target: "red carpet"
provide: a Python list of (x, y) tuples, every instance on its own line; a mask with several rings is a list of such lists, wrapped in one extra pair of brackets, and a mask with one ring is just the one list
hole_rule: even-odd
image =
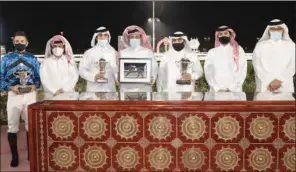
[(17, 171), (22, 172), (29, 171), (29, 162), (27, 159), (27, 152), (26, 131), (24, 125), (25, 124), (21, 124), (20, 129), (18, 136), (18, 148), (19, 152), (20, 160), (19, 166), (16, 168), (12, 168), (10, 167), (11, 155), (9, 146), (7, 138), (7, 126), (1, 126), (1, 171), (0, 169), (1, 172), (12, 171)]

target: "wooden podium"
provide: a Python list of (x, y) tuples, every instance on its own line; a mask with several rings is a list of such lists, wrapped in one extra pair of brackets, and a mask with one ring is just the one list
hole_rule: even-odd
[(134, 171), (192, 171), (250, 171), (267, 170), (290, 171), (295, 171), (295, 101), (43, 101), (29, 106), (30, 161), (30, 171)]

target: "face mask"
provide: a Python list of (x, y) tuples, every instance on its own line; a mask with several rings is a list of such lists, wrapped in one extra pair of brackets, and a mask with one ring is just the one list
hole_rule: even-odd
[(185, 44), (183, 43), (175, 43), (171, 45), (173, 46), (173, 48), (177, 51), (179, 52), (180, 51), (185, 47)]
[(141, 45), (140, 44), (140, 42), (141, 44), (140, 39), (130, 39), (130, 43), (131, 47), (136, 48)]
[(270, 32), (270, 37), (271, 39), (276, 41), (282, 39), (282, 32), (274, 31), (276, 32)]
[(54, 56), (59, 57), (61, 57), (63, 55), (64, 51), (64, 49), (63, 48), (59, 48), (55, 47), (57, 48), (53, 48), (53, 51), (52, 49)]
[(99, 45), (104, 47), (108, 44), (108, 40), (98, 40), (97, 43), (97, 45)]
[(22, 44), (16, 44), (14, 45), (16, 50), (20, 52), (22, 52), (24, 49), (25, 51), (26, 45)]
[(219, 37), (219, 42), (222, 44), (228, 44), (230, 41), (230, 37), (222, 36), (224, 37)]

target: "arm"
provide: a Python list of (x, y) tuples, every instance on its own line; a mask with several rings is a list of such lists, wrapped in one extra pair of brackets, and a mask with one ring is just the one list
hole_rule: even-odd
[(239, 58), (239, 70), (236, 72), (235, 77), (235, 83), (234, 83), (230, 86), (229, 90), (233, 92), (238, 92), (239, 90), (239, 92), (243, 91), (241, 89), (246, 77), (247, 73), (247, 59), (246, 59), (244, 50), (240, 47)]
[(154, 56), (153, 52), (151, 52), (152, 62), (151, 60), (152, 65), (151, 63), (152, 67), (152, 71), (153, 83), (155, 82), (157, 76), (158, 70), (158, 65), (155, 55)]
[(196, 58), (198, 57), (194, 56), (193, 59), (194, 59), (194, 63), (192, 69), (192, 80), (197, 80), (201, 77), (202, 77), (203, 74), (203, 70), (200, 62), (199, 59)]
[(58, 88), (52, 84), (52, 82), (50, 80), (49, 76), (47, 74), (48, 71), (46, 69), (46, 59), (41, 63), (40, 68), (40, 75), (42, 84), (45, 89), (50, 91), (53, 94), (55, 94), (58, 89), (61, 89), (59, 88)]
[(8, 87), (7, 89), (8, 83), (6, 81), (6, 79), (5, 79), (7, 71), (6, 70), (6, 64), (7, 58), (5, 55), (3, 58), (2, 56), (1, 63), (1, 72), (0, 76), (1, 88), (1, 92), (8, 91)]
[(209, 51), (209, 52), (206, 59), (204, 64), (205, 78), (209, 85), (213, 88), (214, 88), (215, 92), (218, 92), (216, 91), (220, 90), (220, 88), (216, 81), (215, 82), (214, 75), (214, 68), (212, 56), (213, 56), (211, 51)]
[(81, 77), (88, 81), (95, 82), (95, 75), (97, 74), (90, 73), (88, 69), (91, 64), (90, 65), (91, 60), (88, 52), (87, 50), (84, 55), (79, 64), (79, 73)]
[(255, 48), (255, 49), (253, 53), (253, 57), (252, 61), (254, 69), (255, 72), (257, 77), (263, 82), (261, 83), (265, 83), (265, 85), (269, 85), (275, 78), (273, 75), (265, 71), (261, 63), (260, 57), (258, 55), (259, 50), (258, 45)]
[(69, 64), (69, 72), (70, 74), (66, 80), (65, 83), (64, 87), (62, 89), (66, 92), (71, 91), (76, 88), (75, 87), (75, 86), (78, 81), (79, 77), (78, 70), (76, 64), (76, 63), (72, 64)]
[(114, 50), (115, 52), (114, 58), (111, 62), (111, 66), (113, 73), (115, 81), (118, 81), (119, 64), (119, 55), (120, 57), (119, 53)]
[(165, 72), (167, 64), (167, 63), (166, 59), (165, 61), (166, 57), (164, 54), (162, 61), (161, 59), (160, 64), (158, 69), (157, 84), (157, 90), (158, 92), (162, 92), (163, 91), (163, 87), (166, 81), (166, 80), (165, 76), (166, 78)]
[(40, 72), (40, 68), (38, 60), (34, 55), (34, 84), (37, 90), (38, 89), (39, 89), (41, 85)]
[(292, 48), (290, 59), (290, 60), (284, 72), (280, 74), (280, 75), (276, 77), (278, 80), (282, 81), (282, 82), (286, 80), (287, 78), (292, 79), (294, 74), (295, 74), (295, 44)]

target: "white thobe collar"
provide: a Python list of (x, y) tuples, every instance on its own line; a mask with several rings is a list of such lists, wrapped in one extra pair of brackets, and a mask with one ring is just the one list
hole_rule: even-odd
[(222, 45), (221, 43), (220, 47), (222, 48), (226, 48), (224, 49), (231, 47), (230, 43), (226, 44), (228, 45)]

